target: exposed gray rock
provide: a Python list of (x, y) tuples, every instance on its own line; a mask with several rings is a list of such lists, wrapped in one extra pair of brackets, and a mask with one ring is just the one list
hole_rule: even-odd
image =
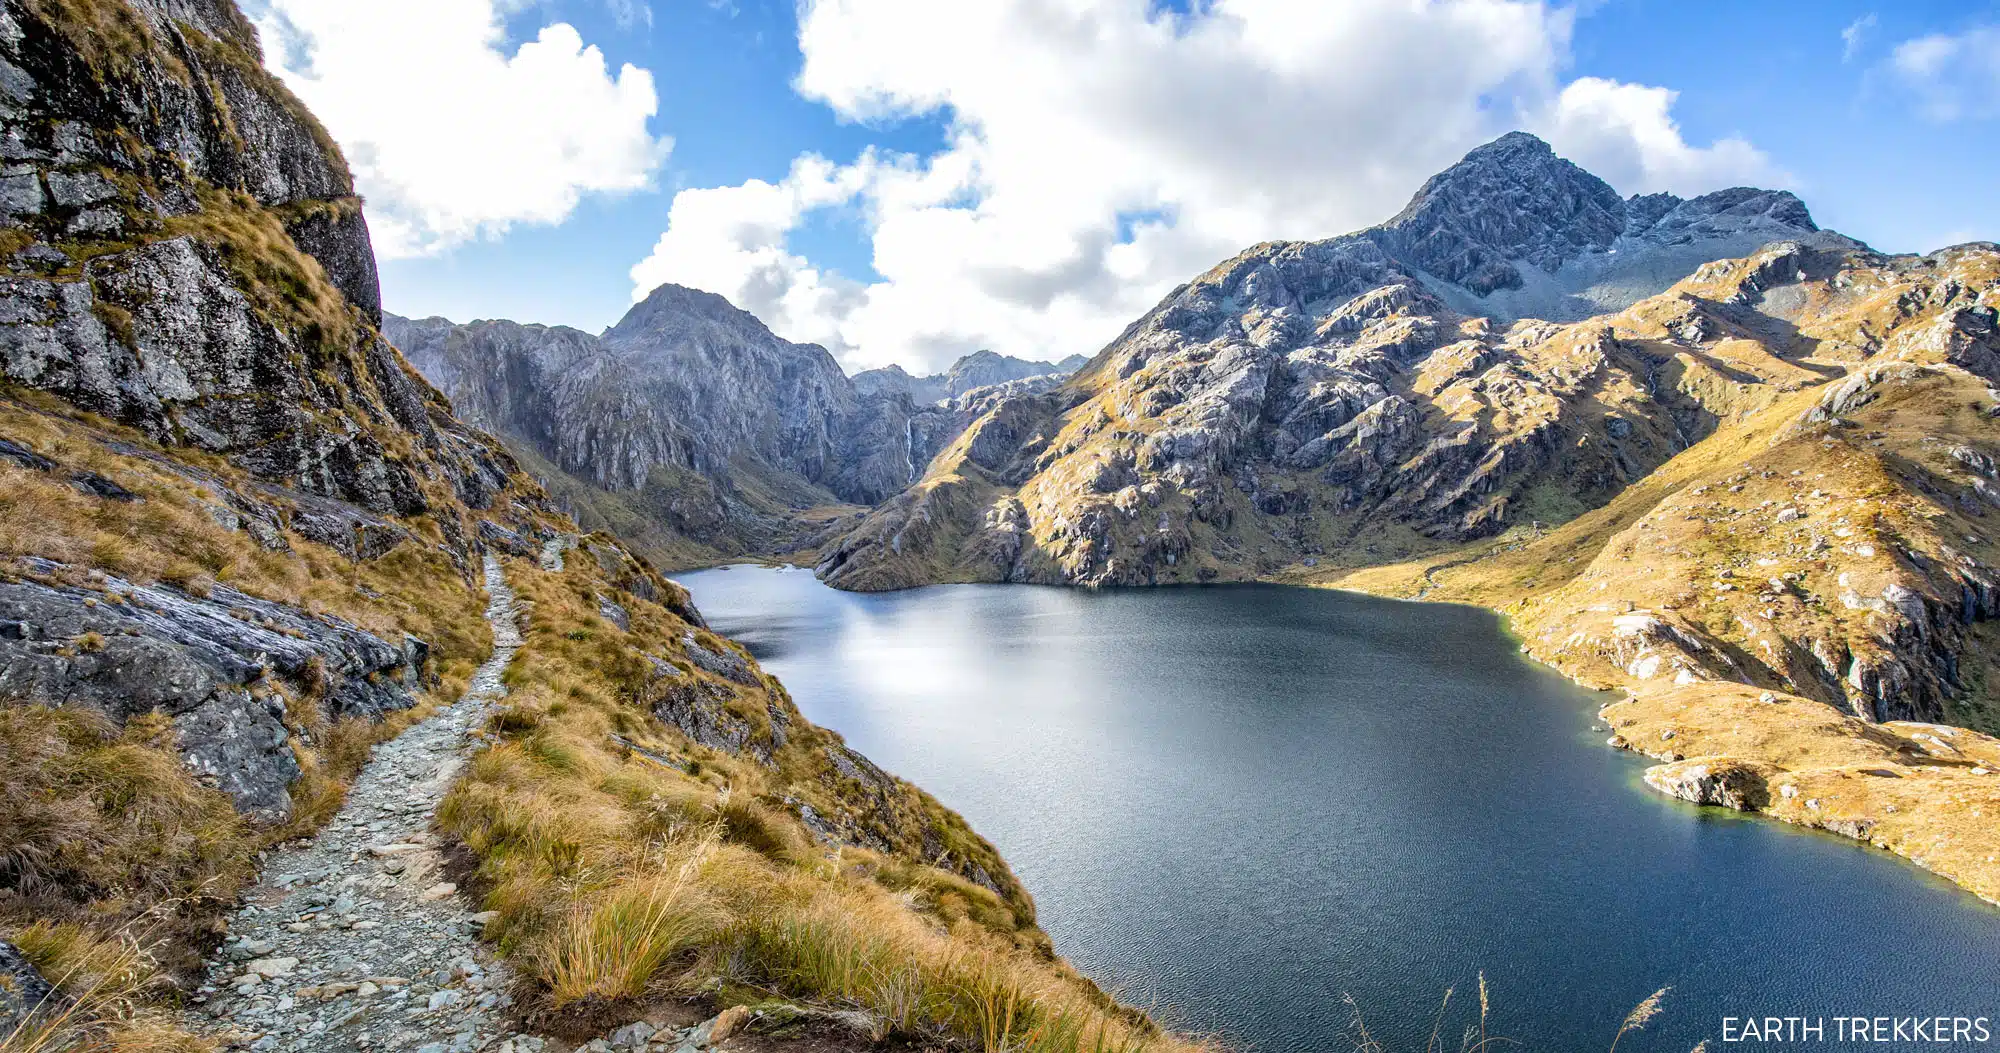
[(728, 708), (727, 703), (737, 697), (731, 689), (713, 682), (683, 678), (669, 684), (652, 708), (655, 716), (663, 722), (678, 729), (690, 739), (704, 746), (729, 752), (741, 752), (751, 743), (752, 729), (748, 721)]
[(1756, 811), (1769, 804), (1769, 789), (1764, 770), (1727, 758), (1698, 758), (1655, 766), (1646, 770), (1644, 780), (1657, 791), (1694, 803), (1726, 807), (1740, 811)]
[[(1732, 331), (1740, 310), (1865, 247), (1818, 227), (1792, 194), (1736, 188), (1686, 201), (1666, 195), (1626, 199), (1531, 136), (1516, 132), (1478, 149), (1425, 184), (1402, 211), (1382, 225), (1323, 241), (1258, 244), (1175, 290), (1104, 350), (1080, 378), (1042, 398), (1019, 398), (969, 422), (968, 461), (1001, 487), (1034, 481), (1034, 544), (1001, 499), (944, 501), (928, 489), (897, 497), (821, 548), (820, 574), (839, 587), (886, 588), (924, 583), (907, 565), (941, 562), (982, 578), (1138, 585), (1216, 571), (1181, 568), (1189, 549), (1188, 518), (1228, 532), (1246, 497), (1262, 534), (1309, 557), (1328, 519), (1396, 522), (1443, 543), (1490, 536), (1510, 526), (1535, 482), (1560, 477), (1562, 492), (1587, 506), (1602, 502), (1713, 429), (1718, 416), (1698, 392), (1657, 382), (1659, 352), (1622, 339), (1610, 327), (1569, 329), (1533, 318), (1579, 321), (1660, 293), (1714, 260), (1766, 250), (1724, 303), (1686, 297), (1679, 330), (1705, 343)], [(1187, 504), (1142, 533), (1134, 500), (1107, 508), (1090, 497), (1155, 482)], [(1938, 336), (1971, 363), (1989, 350), (1962, 327)], [(1094, 463), (1052, 466), (1078, 450), (1101, 451)], [(910, 548), (942, 544), (959, 549), (912, 560)], [(1235, 568), (1245, 575), (1277, 570), (1281, 559), (1262, 564)], [(1106, 391), (1113, 396), (1086, 414), (1072, 411)]]
[(756, 686), (760, 680), (742, 657), (725, 646), (714, 648), (706, 647), (691, 630), (683, 636), (682, 643), (688, 658), (701, 668), (711, 673), (747, 685)]
[(33, 1017), (60, 1011), (66, 1001), (12, 942), (0, 938), (0, 1035), (14, 1035)]
[(626, 608), (608, 596), (600, 593), (596, 598), (600, 615), (622, 630), (630, 630), (630, 616)]
[[(105, 575), (86, 588), (28, 580), (0, 582), (0, 699), (96, 709), (119, 723), (144, 712), (160, 712), (172, 718), (180, 750), (192, 770), (231, 795), (241, 810), (262, 821), (280, 821), (290, 815), (290, 788), (300, 771), (288, 745), (288, 700), (315, 699), (332, 717), (376, 717), (414, 704), (413, 692), (426, 684), (429, 647), (413, 637), (395, 645), (330, 616), (318, 616), (216, 585), (201, 597), (164, 585), (140, 586)], [(61, 566), (38, 561), (30, 565), (44, 575), (63, 573)]]
[[(35, 243), (0, 262), (0, 375), (137, 428), (156, 442), (219, 453), (274, 483), (356, 504), (376, 514), (415, 515), (429, 510), (419, 475), (447, 480), (477, 508), (512, 467), (488, 443), (450, 419), (447, 409), (370, 329), (379, 319), (379, 293), (368, 232), (345, 164), (329, 137), (263, 67), (256, 32), (229, 0), (131, 0), (130, 52), (77, 51), (74, 29), (44, 23), (49, 7), (6, 0), (0, 47), (0, 206)], [(82, 251), (55, 248), (56, 241), (85, 243)]]
[[(669, 284), (658, 289), (601, 338), (561, 327), (486, 320), (459, 326), (441, 318), (414, 320), (385, 315), (385, 332), (422, 374), (446, 393), (464, 418), (519, 443), (573, 478), (613, 492), (641, 492), (646, 512), (681, 536), (732, 551), (776, 552), (808, 542), (790, 515), (799, 508), (841, 501), (873, 504), (914, 482), (936, 454), (999, 399), (1049, 390), (1061, 382), (1066, 370), (983, 352), (967, 357), (939, 381), (937, 400), (875, 372), (849, 380), (824, 348), (782, 341), (752, 316), (715, 295)], [(772, 494), (786, 507), (768, 506)]]
[(1426, 183), (1398, 216), (1361, 234), (1420, 272), (1449, 305), (1462, 313), (1509, 320), (1523, 316), (1572, 321), (1622, 307), (1659, 292), (1709, 260), (1745, 255), (1770, 242), (1795, 239), (1823, 248), (1858, 248), (1859, 242), (1818, 229), (1802, 202), (1788, 192), (1736, 187), (1686, 200), (1665, 193), (1623, 199), (1604, 181), (1554, 154), (1546, 142), (1517, 131), (1477, 149)]

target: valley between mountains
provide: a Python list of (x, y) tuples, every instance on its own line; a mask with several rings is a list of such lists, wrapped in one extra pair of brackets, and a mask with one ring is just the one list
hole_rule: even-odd
[[(1066, 379), (1058, 373), (921, 401), (910, 388), (843, 376), (823, 349), (786, 343), (712, 295), (664, 286), (600, 339), (503, 323), (389, 322), (416, 366), (532, 462), (549, 465), (564, 498), (611, 520), (673, 523), (672, 537), (627, 531), (667, 565), (748, 556), (809, 563), (836, 588), (877, 590), (966, 581), (1122, 586), (1265, 580), (1486, 605), (1508, 614), (1530, 655), (1623, 698), (1605, 709), (1614, 745), (1660, 759), (1646, 779), (1661, 792), (1841, 833), (1899, 853), (1991, 900), (2000, 899), (2000, 774), (1991, 620), (2000, 609), (1990, 517), (2000, 510), (2000, 249), (1982, 242), (1919, 256), (1887, 256), (1817, 225), (1793, 194), (1735, 187), (1692, 199), (1621, 196), (1534, 137), (1515, 132), (1434, 177), (1384, 225), (1320, 242), (1259, 244), (1179, 288)], [(552, 385), (495, 380), (551, 368), (577, 344), (591, 357)], [(628, 373), (656, 386), (639, 412), (588, 412), (625, 396)], [(573, 409), (546, 409), (551, 386)]]
[(1500, 609), (1531, 656), (1606, 690), (1610, 745), (1652, 755), (1655, 789), (1871, 842), (2000, 903), (2000, 702), (1993, 620), (2000, 612), (2000, 247), (1984, 242), (1895, 257), (1818, 226), (1795, 195), (1749, 188), (1627, 198), (1522, 132), (1474, 149), (1381, 225), (1321, 241), (1261, 243), (1189, 280), (1102, 349), (1061, 347), (1034, 361), (980, 352), (931, 377), (892, 368), (848, 376), (824, 348), (785, 340), (715, 294), (663, 285), (602, 334), (503, 320), (404, 319), (384, 312), (364, 208), (339, 148), (263, 64), (255, 31), (230, 0), (0, 0), (0, 1050), (498, 1048), (1167, 1050), (1206, 1048), (1107, 994), (1057, 956), (1026, 887), (967, 821), (821, 728), (663, 572), (743, 560), (799, 562), (843, 590), (991, 581), (1103, 588), (1266, 580)]

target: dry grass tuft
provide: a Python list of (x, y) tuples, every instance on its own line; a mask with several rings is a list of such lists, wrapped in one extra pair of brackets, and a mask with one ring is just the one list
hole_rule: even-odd
[(110, 938), (82, 925), (36, 922), (12, 937), (21, 952), (56, 988), (61, 1000), (53, 1000), (22, 1018), (12, 1031), (0, 1034), (0, 1053), (211, 1053), (214, 1044), (183, 1032), (153, 1006), (164, 979), (142, 926), (129, 925)]
[(149, 25), (125, 0), (26, 0), (25, 6), (29, 13), (60, 33), (65, 43), (79, 54), (99, 81), (126, 73), (142, 60), (165, 60), (168, 73), (183, 79), (188, 75), (185, 66), (159, 45)]
[[(1478, 1017), (1462, 1029), (1458, 1043), (1458, 1053), (1478, 1053), (1499, 1046), (1516, 1046), (1520, 1043), (1489, 1033), (1491, 1001), (1485, 976), (1481, 972), (1478, 982)], [(1663, 987), (1640, 1002), (1624, 1019), (1610, 1046), (1610, 1053), (1615, 1053), (1619, 1042), (1629, 1033), (1639, 1031), (1662, 1012), (1664, 1000), (1671, 987)], [(1351, 1009), (1352, 1053), (1387, 1053), (1388, 1047), (1369, 1030), (1358, 1004), (1350, 995), (1343, 995), (1343, 1002)], [(1445, 1035), (1445, 1023), (1454, 990), (1446, 988), (1422, 1053), (1447, 1053), (1451, 1040)], [(1709, 1043), (1705, 1038), (1690, 1053), (1706, 1053)]]
[(237, 815), (225, 795), (196, 783), (175, 754), (162, 719), (135, 719), (121, 733), (102, 718), (84, 711), (0, 704), (0, 886), (37, 903), (62, 903), (79, 912), (89, 903), (101, 914), (107, 901), (143, 908), (159, 900), (201, 890), (228, 899), (246, 876), (259, 839)]
[(1664, 999), (1672, 987), (1663, 987), (1640, 1002), (1626, 1017), (1615, 1036), (1610, 1048), (1611, 1053), (1615, 1053), (1619, 1041), (1629, 1032), (1643, 1030), (1646, 1024), (1661, 1013)]

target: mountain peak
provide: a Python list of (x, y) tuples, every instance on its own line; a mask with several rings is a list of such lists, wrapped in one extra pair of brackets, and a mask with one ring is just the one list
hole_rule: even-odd
[(1553, 148), (1543, 139), (1527, 131), (1515, 130), (1501, 136), (1468, 152), (1467, 159), (1482, 155), (1506, 153), (1524, 153), (1545, 155), (1551, 157), (1555, 156)]
[[(1517, 130), (1471, 150), (1461, 160), (1426, 181), (1407, 205), (1384, 225), (1361, 233), (1392, 256), (1472, 298), (1454, 301), (1462, 311), (1506, 315), (1522, 312), (1562, 318), (1575, 313), (1560, 300), (1583, 286), (1602, 284), (1612, 270), (1633, 273), (1610, 281), (1622, 299), (1643, 270), (1645, 287), (1660, 286), (1659, 276), (1683, 274), (1707, 260), (1746, 253), (1774, 240), (1801, 239), (1860, 244), (1819, 230), (1802, 201), (1788, 192), (1736, 186), (1686, 200), (1666, 192), (1623, 197), (1604, 180), (1561, 156), (1543, 139)], [(1590, 295), (1596, 307), (1613, 306), (1615, 300)], [(1455, 292), (1439, 290), (1450, 301)]]
[(795, 344), (775, 334), (762, 320), (719, 294), (668, 281), (649, 293), (600, 337), (607, 346), (655, 346), (693, 340), (695, 332), (731, 332), (730, 344), (808, 348), (832, 363), (832, 356), (817, 344)]
[(1626, 228), (1625, 201), (1608, 183), (1560, 156), (1542, 139), (1518, 130), (1470, 151), (1463, 159), (1426, 181), (1401, 212), (1382, 227), (1388, 247), (1431, 274), (1484, 295), (1496, 289), (1520, 287), (1521, 278), (1511, 261), (1524, 260), (1550, 271), (1577, 254), (1606, 249)]
[(690, 316), (709, 321), (736, 322), (747, 320), (761, 328), (762, 324), (754, 316), (738, 308), (722, 295), (672, 283), (663, 283), (637, 303), (605, 335), (629, 331), (635, 328), (644, 328), (652, 321), (666, 314), (677, 317)]

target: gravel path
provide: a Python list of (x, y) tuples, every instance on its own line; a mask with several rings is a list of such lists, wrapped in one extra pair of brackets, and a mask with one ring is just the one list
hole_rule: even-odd
[(494, 649), (461, 700), (375, 749), (337, 816), (310, 843), (273, 852), (189, 1011), (189, 1025), (234, 1047), (293, 1053), (411, 1050), (420, 1053), (538, 1053), (545, 1042), (506, 1029), (511, 972), (478, 937), (486, 919), (441, 874), (440, 842), (431, 827), (436, 807), (469, 756), (490, 709), (508, 693), (501, 676), (520, 644), (515, 598), (495, 558), (484, 562)]

